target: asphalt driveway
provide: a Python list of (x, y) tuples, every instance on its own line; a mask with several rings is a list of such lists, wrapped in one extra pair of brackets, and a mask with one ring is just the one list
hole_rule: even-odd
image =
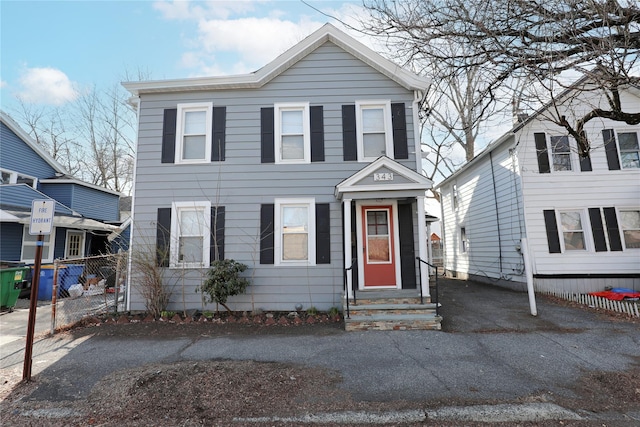
[[(403, 400), (427, 404), (431, 402), (509, 402), (546, 399), (553, 397), (575, 398), (581, 379), (593, 372), (614, 375), (640, 367), (640, 327), (637, 322), (621, 321), (594, 312), (538, 298), (538, 317), (530, 316), (527, 294), (467, 281), (443, 280), (440, 285), (441, 314), (444, 318), (443, 331), (395, 331), (345, 332), (334, 326), (320, 326), (296, 330), (294, 326), (286, 330), (270, 327), (269, 333), (220, 333), (175, 325), (158, 325), (167, 333), (131, 332), (145, 325), (112, 325), (125, 333), (84, 330), (35, 340), (33, 373), (41, 384), (29, 398), (35, 400), (61, 401), (79, 399), (86, 395), (99, 380), (115, 370), (163, 362), (215, 360), (244, 360), (291, 363), (330, 369), (342, 378), (341, 388), (358, 400), (385, 402)], [(3, 375), (22, 367), (21, 342), (15, 340), (2, 346), (0, 365)], [(640, 405), (613, 415), (617, 420), (640, 420)]]

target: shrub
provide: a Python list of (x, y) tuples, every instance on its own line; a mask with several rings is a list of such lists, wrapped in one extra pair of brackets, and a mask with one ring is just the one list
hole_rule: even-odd
[(196, 291), (205, 294), (205, 303), (214, 302), (220, 304), (228, 310), (226, 311), (231, 311), (226, 304), (228, 297), (245, 293), (246, 289), (249, 284), (249, 279), (239, 276), (240, 273), (245, 271), (248, 267), (244, 264), (228, 259), (223, 260), (217, 260), (213, 262), (207, 274), (207, 278), (203, 283)]

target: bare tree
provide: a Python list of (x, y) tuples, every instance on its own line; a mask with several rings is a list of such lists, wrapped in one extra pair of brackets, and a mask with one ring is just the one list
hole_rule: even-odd
[[(633, 75), (640, 49), (640, 8), (635, 0), (479, 0), (471, 2), (464, 0), (408, 0), (401, 2), (385, 0), (363, 0), (373, 17), (375, 25), (371, 29), (403, 43), (402, 54), (411, 59), (429, 58), (453, 68), (479, 68), (488, 72), (484, 77), (491, 76), (485, 93), (492, 98), (499, 88), (507, 88), (519, 79), (537, 82), (541, 88), (547, 88), (546, 102), (554, 102), (555, 97), (568, 88), (565, 72), (577, 72), (591, 83), (572, 86), (572, 90), (593, 92), (607, 101), (605, 105), (596, 104), (582, 116), (573, 118), (558, 116), (553, 121), (563, 127), (576, 139), (581, 156), (588, 155), (591, 146), (584, 131), (584, 124), (595, 118), (605, 118), (630, 124), (640, 124), (640, 113), (624, 111), (620, 98), (620, 89), (626, 86), (640, 83), (640, 79)], [(465, 48), (453, 53), (442, 47), (452, 44)]]
[(127, 92), (117, 84), (107, 90), (101, 91), (94, 87), (87, 91), (74, 102), (60, 106), (35, 106), (21, 101), (15, 117), (35, 141), (48, 151), (71, 175), (91, 183), (120, 192), (127, 193), (132, 185), (134, 156), (135, 113), (127, 103), (128, 97)]

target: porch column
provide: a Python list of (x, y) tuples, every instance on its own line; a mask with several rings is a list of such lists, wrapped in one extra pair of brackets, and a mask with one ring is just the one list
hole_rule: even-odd
[[(425, 196), (416, 196), (417, 204), (418, 228), (419, 256), (421, 259), (428, 262), (427, 242), (426, 227), (425, 208), (424, 204), (425, 200)], [(430, 297), (429, 288), (429, 266), (423, 264), (420, 268), (422, 290), (423, 296)]]
[[(343, 202), (344, 228), (343, 232), (345, 261), (344, 262), (345, 268), (349, 268), (352, 264), (352, 246), (351, 237), (352, 233), (351, 226), (351, 207), (352, 199), (344, 199)], [(352, 277), (352, 272), (351, 270), (347, 272), (347, 298), (353, 298)]]

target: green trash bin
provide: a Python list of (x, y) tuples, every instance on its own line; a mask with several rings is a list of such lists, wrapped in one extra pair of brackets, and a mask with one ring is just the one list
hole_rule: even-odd
[(18, 267), (14, 268), (10, 268), (0, 269), (0, 306), (5, 307), (12, 311), (15, 306), (22, 289), (26, 286), (28, 286), (27, 278), (30, 267)]

